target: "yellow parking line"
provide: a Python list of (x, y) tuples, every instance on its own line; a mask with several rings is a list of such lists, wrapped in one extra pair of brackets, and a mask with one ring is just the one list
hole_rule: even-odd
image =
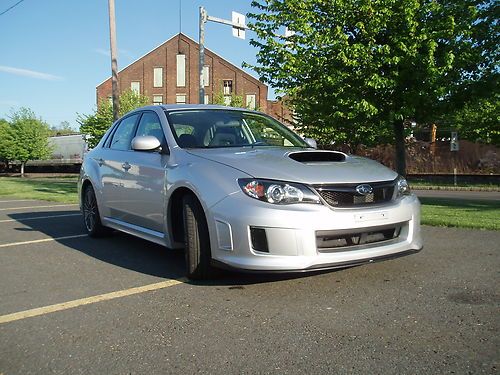
[(31, 217), (25, 218), (11, 219), (0, 220), (0, 223), (13, 222), (21, 222), (31, 220), (45, 219), (56, 218), (64, 217), (79, 216), (82, 214), (80, 213), (77, 213), (73, 214), (54, 215), (48, 216), (41, 216)]
[(60, 205), (50, 205), (36, 206), (20, 207), (4, 208), (0, 208), (0, 211), (12, 210), (23, 209), (45, 208), (60, 207), (72, 206), (76, 206), (79, 204), (64, 204)]
[(38, 308), (23, 311), (0, 316), (0, 324), (6, 323), (28, 318), (47, 314), (86, 305), (109, 300), (141, 293), (167, 288), (176, 285), (180, 284), (186, 281), (186, 279), (183, 278), (179, 279), (173, 279), (157, 283), (147, 285), (113, 292), (75, 300), (61, 303)]
[(69, 239), (84, 237), (85, 237), (89, 236), (86, 234), (81, 234), (79, 235), (75, 235), (59, 237), (54, 237), (36, 240), (17, 242), (2, 244), (0, 244), (0, 248), (10, 247), (24, 245), (39, 243), (53, 241)]

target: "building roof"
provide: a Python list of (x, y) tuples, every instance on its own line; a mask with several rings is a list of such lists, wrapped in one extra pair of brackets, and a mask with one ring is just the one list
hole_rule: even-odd
[[(199, 47), (199, 43), (190, 37), (183, 33), (178, 33), (160, 44), (138, 58), (121, 69), (117, 72), (119, 73), (123, 71), (135, 63), (139, 61), (148, 55), (164, 45), (173, 39), (177, 37), (181, 37), (182, 36), (188, 39)], [(251, 74), (243, 70), (243, 69), (232, 63), (225, 58), (205, 47), (205, 51), (210, 53), (214, 55), (228, 63), (252, 79), (256, 81), (258, 84), (267, 86), (261, 81), (255, 77)], [(103, 84), (112, 78), (110, 76), (96, 86), (96, 88)]]

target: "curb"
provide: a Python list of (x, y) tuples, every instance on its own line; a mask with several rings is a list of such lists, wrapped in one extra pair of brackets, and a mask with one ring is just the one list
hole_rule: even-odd
[(467, 191), (490, 192), (500, 192), (500, 188), (498, 187), (473, 187), (451, 186), (422, 186), (412, 187), (410, 182), (410, 188), (413, 190), (430, 190), (453, 191)]

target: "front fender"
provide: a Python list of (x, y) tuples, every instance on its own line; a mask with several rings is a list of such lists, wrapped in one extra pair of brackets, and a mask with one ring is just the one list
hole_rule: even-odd
[(190, 157), (185, 163), (168, 166), (166, 185), (166, 199), (169, 200), (173, 193), (179, 188), (186, 188), (192, 191), (197, 197), (201, 203), (205, 211), (209, 209), (227, 196), (239, 191), (238, 178), (252, 177), (239, 170), (229, 166), (205, 159), (197, 157)]

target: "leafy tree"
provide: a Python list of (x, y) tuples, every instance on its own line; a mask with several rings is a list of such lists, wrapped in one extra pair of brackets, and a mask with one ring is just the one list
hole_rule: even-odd
[(75, 134), (75, 130), (73, 129), (68, 121), (63, 121), (58, 125), (60, 126), (53, 126), (50, 128), (52, 137), (53, 136), (57, 136), (64, 135)]
[[(484, 50), (478, 41), (484, 33), (478, 26), (484, 14), (481, 9), (492, 8), (494, 1), (449, 0), (254, 0), (251, 5), (259, 11), (248, 15), (252, 20), (250, 25), (258, 37), (250, 42), (259, 49), (257, 56), (258, 65), (253, 67), (263, 80), (289, 96), (298, 121), (297, 129), (306, 134), (317, 137), (321, 142), (374, 143), (382, 139), (393, 138), (396, 146), (396, 170), (405, 175), (406, 167), (404, 146), (406, 131), (404, 124), (411, 120), (423, 123), (430, 121), (445, 112), (457, 92), (465, 93), (462, 82), (465, 78), (475, 81), (482, 75), (478, 72), (485, 59)], [(284, 26), (293, 31), (293, 35), (280, 37)], [(457, 58), (458, 51), (469, 54)]]
[(243, 96), (239, 95), (232, 94), (231, 97), (230, 103), (226, 105), (225, 96), (222, 91), (220, 91), (214, 95), (213, 104), (222, 105), (224, 105), (232, 107), (244, 108), (243, 101)]
[(461, 1), (447, 3), (447, 11), (455, 15), (454, 20), (456, 27), (464, 31), (463, 38), (449, 41), (455, 51), (456, 59), (454, 70), (450, 72), (449, 77), (453, 84), (450, 89), (451, 96), (450, 105), (450, 112), (467, 104), (471, 105), (471, 101), (477, 104), (478, 99), (486, 99), (491, 102), (499, 100), (498, 89), (500, 74), (499, 66), (500, 56), (500, 25), (498, 21), (500, 13), (500, 3), (490, 0)]
[(499, 63), (500, 59), (500, 25), (498, 21), (500, 10), (500, 3), (489, 0), (482, 1), (452, 2), (446, 5), (457, 15), (454, 19), (459, 29), (464, 30), (463, 38), (451, 41), (456, 57), (453, 71), (450, 72), (448, 77), (452, 84), (448, 95), (449, 99), (446, 110), (437, 122), (448, 128), (455, 128), (459, 133), (459, 138), (496, 144), (500, 145), (500, 96), (498, 92), (500, 77)]
[(12, 128), (9, 122), (4, 119), (0, 119), (0, 161), (3, 161), (7, 163), (12, 160), (13, 160), (14, 156), (13, 149), (14, 151), (14, 136)]
[(9, 140), (6, 144), (6, 148), (5, 155), (8, 160), (16, 160), (21, 162), (21, 176), (24, 176), (25, 163), (30, 160), (37, 160), (49, 158), (52, 150), (48, 143), (48, 138), (50, 134), (50, 130), (48, 124), (41, 119), (36, 117), (35, 113), (31, 110), (27, 108), (21, 108), (17, 111), (12, 113), (11, 117), (10, 126), (8, 130), (3, 126), (5, 132), (8, 136)]
[(473, 141), (479, 141), (500, 146), (500, 102), (498, 94), (490, 98), (482, 98), (475, 101), (466, 103), (463, 107), (451, 116), (452, 125), (458, 132), (460, 139), (465, 139)]
[[(104, 99), (99, 104), (94, 113), (89, 115), (78, 114), (77, 121), (80, 125), (80, 132), (91, 136), (88, 140), (89, 147), (92, 148), (96, 146), (102, 137), (113, 123), (113, 110), (112, 105), (109, 100)], [(120, 95), (119, 102), (120, 113), (118, 114), (121, 116), (137, 108), (147, 105), (151, 103), (150, 99), (146, 96), (138, 94), (131, 90), (127, 90)]]

